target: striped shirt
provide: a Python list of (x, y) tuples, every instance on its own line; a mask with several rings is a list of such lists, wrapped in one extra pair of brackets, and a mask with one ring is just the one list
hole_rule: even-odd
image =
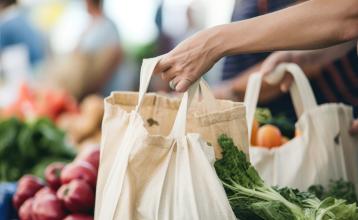
[[(313, 89), (318, 103), (337, 102), (341, 102), (353, 106), (355, 115), (356, 117), (358, 113), (358, 60), (356, 47), (351, 49), (346, 55), (327, 65), (322, 68), (320, 74), (315, 78), (310, 80)], [(235, 21), (251, 18), (257, 16), (284, 8), (297, 2), (293, 0), (240, 0), (236, 5), (233, 13), (232, 20)], [(257, 53), (253, 54), (246, 54), (230, 56), (225, 58), (222, 79), (228, 79), (233, 78), (250, 67), (264, 60), (270, 53)], [(284, 113), (291, 118), (295, 118), (292, 104), (289, 95), (287, 94), (279, 97), (268, 104), (261, 106), (270, 108), (274, 114)]]

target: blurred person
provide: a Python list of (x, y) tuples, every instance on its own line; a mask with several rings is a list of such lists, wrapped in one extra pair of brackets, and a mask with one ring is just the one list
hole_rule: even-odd
[(33, 67), (43, 60), (45, 53), (45, 45), (42, 43), (44, 42), (40, 32), (36, 29), (26, 16), (24, 12), (19, 7), (17, 4), (17, 0), (0, 0), (0, 53), (7, 48), (13, 46), (20, 45), (25, 46), (28, 53), (29, 61), (32, 66)]
[(94, 93), (101, 93), (117, 73), (119, 69), (123, 56), (118, 31), (115, 25), (104, 13), (102, 9), (102, 0), (85, 0), (87, 9), (90, 16), (90, 21), (84, 32), (82, 33), (77, 46), (73, 52), (65, 57), (57, 58), (48, 64), (44, 72), (52, 72), (48, 77), (51, 84), (54, 84), (69, 91), (71, 94), (80, 99), (89, 94)]
[[(204, 30), (189, 38), (184, 41), (171, 51), (163, 56), (156, 68), (155, 72), (162, 72), (162, 78), (171, 82), (176, 91), (183, 92), (197, 79), (213, 66), (215, 62), (224, 56), (229, 55), (253, 53), (280, 50), (295, 50), (318, 49), (324, 48), (346, 42), (358, 39), (358, 1), (354, 0), (344, 0), (340, 1), (330, 0), (310, 0), (278, 11), (253, 18), (218, 26)], [(353, 89), (345, 90), (345, 96), (352, 98), (348, 100), (343, 100), (356, 107), (356, 84), (353, 84)], [(347, 60), (345, 59), (340, 69), (347, 69), (345, 72), (349, 74), (356, 82), (357, 76), (357, 71), (347, 68)], [(354, 61), (349, 64), (352, 68), (356, 68), (357, 62)], [(358, 128), (353, 125), (353, 132), (358, 133)], [(356, 50), (351, 51), (349, 54), (354, 53), (356, 59)], [(338, 89), (333, 85), (330, 90)], [(265, 91), (274, 92), (273, 88)], [(346, 83), (351, 80), (340, 80)], [(339, 72), (334, 75), (340, 77)], [(333, 68), (333, 73), (338, 71)], [(344, 87), (339, 89), (344, 92)], [(344, 73), (342, 78), (347, 77)], [(259, 1), (264, 3), (269, 1)], [(261, 66), (256, 66), (257, 70)], [(347, 86), (343, 82), (343, 87)], [(263, 95), (268, 95), (264, 91)], [(330, 81), (335, 81), (338, 79), (334, 79)]]

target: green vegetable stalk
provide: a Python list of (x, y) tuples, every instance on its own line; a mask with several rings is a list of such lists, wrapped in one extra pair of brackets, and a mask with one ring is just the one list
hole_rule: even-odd
[(325, 200), (321, 201), (311, 193), (301, 192), (295, 189), (291, 189), (287, 187), (279, 189), (266, 185), (252, 165), (246, 160), (246, 155), (235, 146), (232, 139), (225, 135), (221, 135), (218, 140), (223, 152), (222, 159), (215, 162), (215, 168), (218, 176), (222, 181), (230, 203), (237, 217), (242, 220), (257, 220), (261, 219), (268, 220), (326, 220), (331, 219), (358, 220), (358, 212), (355, 204), (349, 204), (344, 200), (335, 199), (331, 197), (326, 198)]

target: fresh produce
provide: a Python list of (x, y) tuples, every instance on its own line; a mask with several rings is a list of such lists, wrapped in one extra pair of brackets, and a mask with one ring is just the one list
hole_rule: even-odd
[(0, 121), (0, 182), (5, 181), (16, 181), (23, 175), (27, 173), (32, 173), (38, 175), (42, 175), (45, 168), (48, 164), (54, 161), (68, 161), (74, 158), (75, 153), (72, 147), (66, 142), (64, 132), (60, 130), (48, 119), (42, 118), (31, 121), (24, 122), (14, 118), (8, 118), (8, 119)]
[(73, 180), (69, 183), (61, 186), (57, 193), (57, 197), (63, 202), (66, 208), (72, 212), (77, 213), (89, 213), (94, 205), (94, 201), (95, 197), (94, 193), (90, 185), (86, 182), (82, 180), (76, 179), (74, 180)]
[(87, 147), (85, 147), (87, 148), (80, 152), (80, 154), (76, 157), (76, 161), (79, 160), (85, 161), (89, 163), (95, 168), (98, 170), (99, 166), (99, 160), (100, 150), (98, 145), (92, 145)]
[(259, 123), (261, 125), (271, 124), (279, 128), (282, 134), (287, 137), (292, 138), (294, 135), (295, 129), (294, 122), (292, 121), (284, 115), (282, 114), (273, 116), (270, 110), (266, 108), (257, 108), (256, 112), (255, 113), (255, 118)]
[(257, 134), (257, 138), (256, 142), (258, 146), (263, 146), (271, 148), (280, 146), (282, 143), (282, 136), (280, 130), (276, 127), (272, 125), (267, 124), (259, 128)]
[(32, 198), (30, 198), (26, 200), (23, 204), (19, 210), (19, 216), (20, 220), (32, 220), (32, 207), (34, 199)]
[(242, 220), (292, 220), (322, 220), (335, 219), (354, 220), (358, 219), (358, 210), (356, 204), (348, 204), (347, 201), (329, 197), (321, 201), (311, 193), (303, 192), (294, 189), (286, 188), (280, 189), (271, 187), (265, 184), (255, 169), (247, 160), (245, 153), (241, 151), (234, 145), (233, 140), (225, 135), (219, 137), (218, 141), (223, 151), (222, 159), (216, 161), (214, 165), (217, 173), (223, 184), (231, 205), (237, 217)]
[(89, 163), (85, 161), (75, 161), (65, 166), (61, 173), (61, 182), (62, 184), (66, 184), (70, 182), (75, 179), (81, 179), (85, 181), (91, 186), (95, 189), (97, 174), (97, 170)]
[(63, 90), (45, 89), (35, 89), (25, 83), (20, 86), (17, 99), (12, 103), (4, 109), (2, 113), (3, 117), (16, 117), (22, 119), (45, 117), (55, 120), (62, 114), (67, 112), (71, 112), (73, 113), (78, 111), (78, 107), (76, 102), (74, 98), (70, 96), (67, 92)]
[(280, 146), (288, 142), (292, 138), (294, 137), (296, 131), (293, 122), (283, 115), (273, 116), (269, 109), (263, 108), (258, 108), (255, 113), (251, 135), (251, 141), (250, 139), (251, 146), (257, 146), (271, 148)]
[(350, 183), (352, 182), (345, 181), (342, 179), (334, 181), (332, 179), (329, 185), (326, 190), (322, 185), (314, 185), (310, 187), (309, 187), (308, 191), (314, 194), (320, 199), (324, 199), (328, 197), (333, 197), (335, 198), (347, 200), (348, 202), (353, 203), (353, 202), (358, 203), (357, 196), (356, 196), (354, 184)]
[(47, 167), (45, 170), (45, 179), (48, 185), (51, 189), (56, 190), (61, 186), (61, 180), (60, 178), (62, 169), (64, 168), (65, 164), (60, 162), (55, 162), (51, 164), (47, 166)]
[(38, 191), (44, 186), (41, 180), (37, 177), (29, 175), (25, 175), (19, 180), (17, 190), (13, 198), (13, 203), (14, 207), (18, 210), (23, 203), (28, 199), (34, 196), (37, 191)]
[(55, 191), (49, 187), (47, 186), (44, 187), (37, 192), (34, 197), (39, 197), (43, 195), (51, 194), (56, 195), (56, 191)]
[(79, 214), (70, 214), (72, 215), (68, 215), (64, 220), (93, 220), (93, 217), (89, 215)]
[(62, 219), (84, 220), (93, 219), (95, 196), (95, 187), (98, 170), (92, 164), (98, 164), (100, 155), (98, 146), (93, 146), (77, 156), (73, 162), (67, 165), (56, 162), (49, 164), (45, 170), (46, 185), (44, 185), (41, 179), (34, 176), (26, 175), (20, 179), (17, 190), (14, 197), (14, 204), (17, 208), (18, 214), (22, 219), (39, 220), (53, 220)]
[(80, 111), (77, 113), (69, 113), (61, 115), (57, 122), (58, 126), (67, 131), (72, 141), (77, 144), (81, 145), (89, 140), (91, 140), (94, 144), (99, 142), (98, 138), (100, 137), (100, 129), (103, 116), (104, 112), (104, 104), (103, 97), (96, 95), (90, 95), (83, 99), (80, 105)]
[(256, 146), (257, 146), (257, 133), (259, 128), (259, 124), (257, 120), (255, 119), (254, 118), (252, 128), (251, 137), (250, 141), (251, 145)]
[(45, 194), (47, 195), (42, 195), (38, 197), (35, 197), (33, 202), (32, 209), (32, 218), (36, 220), (62, 220), (65, 216), (66, 215), (65, 210), (61, 201), (54, 195), (50, 194)]

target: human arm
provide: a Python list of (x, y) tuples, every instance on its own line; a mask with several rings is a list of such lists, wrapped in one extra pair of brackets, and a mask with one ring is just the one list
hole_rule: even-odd
[[(214, 93), (217, 98), (224, 99), (230, 99), (234, 100), (243, 101), (249, 76), (253, 73), (259, 71), (261, 67), (262, 62), (259, 62), (246, 70), (242, 72), (232, 79), (226, 80), (215, 86), (214, 87)], [(278, 85), (270, 85), (264, 82), (263, 81), (259, 101), (264, 103), (270, 101), (275, 98), (282, 94)]]
[[(355, 40), (322, 49), (303, 51), (282, 51), (276, 52), (270, 55), (263, 63), (260, 72), (265, 75), (271, 73), (280, 63), (291, 62), (298, 64), (302, 68), (306, 74), (308, 78), (311, 78), (320, 71), (316, 71), (325, 65), (332, 62), (337, 59), (343, 56), (350, 50), (356, 46), (356, 42)], [(292, 78), (290, 75), (286, 75), (283, 80), (281, 84), (281, 90), (287, 91), (290, 86), (292, 82)]]
[(219, 26), (202, 31), (184, 41), (162, 58), (156, 68), (156, 72), (163, 72), (162, 77), (167, 80), (173, 80), (177, 91), (185, 91), (194, 81), (211, 68), (214, 63), (223, 56), (234, 54), (279, 50), (304, 49), (317, 49), (329, 46), (354, 39), (358, 36), (358, 1), (354, 0), (311, 0), (279, 11), (250, 19)]

